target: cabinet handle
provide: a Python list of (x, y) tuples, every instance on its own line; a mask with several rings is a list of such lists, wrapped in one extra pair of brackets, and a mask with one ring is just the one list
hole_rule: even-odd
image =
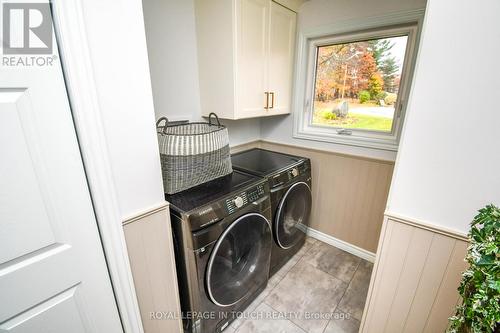
[(264, 109), (269, 109), (269, 92), (265, 92), (264, 94), (265, 94), (266, 103)]
[(271, 107), (269, 108), (273, 109), (274, 107), (274, 92), (270, 92), (269, 94), (271, 95)]

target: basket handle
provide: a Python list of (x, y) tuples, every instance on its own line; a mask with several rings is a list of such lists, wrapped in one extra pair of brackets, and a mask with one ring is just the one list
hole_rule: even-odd
[(209, 125), (212, 125), (212, 115), (214, 116), (217, 122), (218, 126), (221, 126), (218, 116), (214, 113), (212, 113), (214, 112), (210, 113), (208, 118), (209, 122)]
[[(168, 118), (166, 117), (161, 117), (157, 120), (156, 124), (157, 132), (161, 134), (165, 134), (166, 129), (168, 125)], [(161, 122), (164, 121), (165, 121), (164, 125), (162, 126), (161, 127)]]

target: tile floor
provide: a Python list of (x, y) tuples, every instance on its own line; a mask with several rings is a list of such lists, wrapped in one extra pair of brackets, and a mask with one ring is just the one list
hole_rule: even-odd
[(372, 268), (372, 264), (346, 252), (309, 237), (303, 248), (278, 272), (269, 281), (268, 286), (246, 310), (241, 317), (234, 321), (225, 331), (229, 333), (302, 333), (306, 332), (317, 333), (344, 333), (358, 332), (369, 284)]

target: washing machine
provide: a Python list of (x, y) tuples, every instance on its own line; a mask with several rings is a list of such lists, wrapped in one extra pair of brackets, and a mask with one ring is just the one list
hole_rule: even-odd
[(232, 174), (173, 195), (166, 195), (166, 199), (170, 204), (175, 254), (184, 332), (197, 333), (223, 332), (239, 312), (244, 310), (266, 286), (268, 281), (272, 244), (271, 217), (271, 205), (267, 180), (256, 176), (235, 170)]
[(311, 164), (310, 159), (277, 152), (256, 148), (232, 155), (233, 169), (244, 171), (266, 179), (270, 190), (272, 217), (273, 245), (271, 259), (270, 276), (276, 272), (303, 246), (310, 217), (312, 204), (311, 181)]

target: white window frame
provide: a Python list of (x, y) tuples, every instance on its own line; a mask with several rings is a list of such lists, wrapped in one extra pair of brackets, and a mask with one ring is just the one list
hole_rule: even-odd
[[(392, 14), (381, 17), (343, 22), (314, 31), (306, 32), (299, 35), (298, 40), (297, 61), (295, 82), (294, 117), (294, 127), (293, 136), (297, 138), (393, 151), (397, 151), (408, 100), (415, 62), (420, 23), (423, 17), (423, 10)], [(391, 132), (374, 131), (363, 129), (347, 129), (343, 131), (336, 127), (317, 125), (313, 125), (312, 121), (317, 52), (318, 47), (322, 46), (366, 40), (392, 37), (408, 35), (407, 45), (398, 96), (395, 106), (395, 114)]]

